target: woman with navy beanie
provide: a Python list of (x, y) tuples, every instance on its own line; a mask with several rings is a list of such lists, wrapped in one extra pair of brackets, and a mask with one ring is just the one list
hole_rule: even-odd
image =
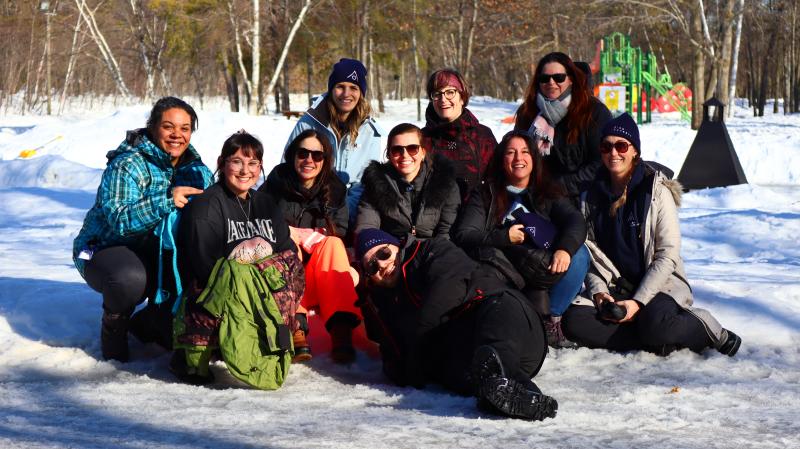
[(382, 130), (370, 116), (371, 108), (365, 97), (367, 90), (367, 70), (361, 62), (354, 59), (342, 58), (334, 65), (328, 80), (328, 90), (306, 112), (300, 119), (287, 140), (287, 147), (303, 130), (314, 129), (328, 138), (334, 150), (334, 169), (338, 177), (347, 185), (347, 203), (352, 223), (356, 215), (358, 203), (363, 189), (360, 183), (362, 172), (371, 160), (380, 160), (382, 152), (381, 141)]
[(723, 328), (708, 311), (693, 307), (693, 295), (687, 280), (680, 252), (681, 240), (677, 209), (680, 204), (682, 186), (642, 159), (638, 126), (630, 115), (626, 113), (604, 124), (600, 146), (602, 165), (588, 191), (581, 195), (581, 208), (588, 225), (587, 245), (592, 255), (592, 264), (586, 277), (586, 288), (563, 316), (563, 331), (570, 340), (591, 348), (604, 348), (617, 351), (646, 350), (665, 356), (675, 349), (688, 348), (698, 353), (710, 346), (731, 357), (738, 351), (741, 340), (736, 334)]

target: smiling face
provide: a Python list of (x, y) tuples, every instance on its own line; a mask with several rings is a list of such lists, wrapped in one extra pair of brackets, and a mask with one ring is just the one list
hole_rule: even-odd
[(441, 119), (448, 122), (453, 122), (461, 116), (464, 106), (464, 102), (460, 93), (456, 87), (448, 85), (434, 92), (431, 96), (431, 100), (433, 104), (434, 110)]
[[(390, 288), (395, 286), (400, 276), (399, 247), (391, 244), (376, 245), (368, 251), (362, 259), (362, 264), (366, 271), (373, 269), (375, 270), (373, 274), (367, 274), (371, 284), (379, 287)], [(381, 257), (381, 252), (387, 254), (388, 250), (388, 257)]]
[[(539, 90), (542, 94), (545, 97), (552, 100), (559, 97), (572, 85), (572, 81), (568, 75), (563, 82), (559, 83), (551, 77), (547, 83), (539, 83)], [(549, 75), (568, 74), (566, 68), (561, 64), (557, 62), (548, 62), (542, 69), (541, 75)]]
[[(419, 172), (426, 153), (421, 144), (418, 134), (415, 132), (396, 134), (389, 143), (389, 158), (391, 163), (398, 172), (407, 182), (411, 182), (415, 178)], [(409, 145), (415, 145), (419, 146), (418, 152), (412, 156), (407, 149), (400, 151), (396, 151), (392, 149), (401, 146), (405, 147)]]
[[(605, 149), (601, 151), (601, 160), (613, 179), (618, 180), (625, 180), (633, 169), (634, 165), (634, 161), (637, 157), (638, 153), (634, 146), (627, 140), (623, 138), (615, 136), (607, 136), (600, 145), (606, 147), (611, 146), (611, 150), (605, 153)], [(616, 142), (620, 142), (628, 144), (627, 150), (621, 153), (613, 146)]]
[(512, 137), (509, 141), (504, 153), (503, 160), (503, 165), (508, 183), (516, 187), (523, 188), (527, 188), (532, 171), (534, 167), (532, 154), (525, 140), (519, 137)]
[(307, 188), (313, 186), (315, 180), (322, 170), (324, 165), (324, 149), (322, 143), (315, 137), (307, 137), (300, 142), (294, 158), (294, 168), (302, 185)]
[(356, 84), (348, 82), (340, 82), (335, 85), (331, 91), (331, 97), (336, 108), (340, 115), (339, 120), (345, 120), (350, 113), (355, 109), (361, 96), (361, 92), (359, 88)]
[[(248, 155), (239, 148), (236, 152), (225, 160), (222, 170), (225, 184), (233, 193), (242, 198), (246, 198), (248, 192), (256, 183), (260, 175), (261, 161), (256, 158)], [(247, 153), (254, 154), (254, 152), (248, 152)]]
[(161, 119), (156, 128), (153, 137), (157, 146), (170, 155), (172, 165), (175, 166), (188, 147), (192, 132), (192, 124), (190, 115), (182, 109), (178, 108), (172, 108), (163, 112)]

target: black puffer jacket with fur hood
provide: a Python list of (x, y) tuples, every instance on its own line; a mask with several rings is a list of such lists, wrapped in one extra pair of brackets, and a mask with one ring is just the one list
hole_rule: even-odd
[(377, 228), (403, 240), (409, 233), (423, 239), (438, 236), (449, 237), (449, 231), (456, 219), (460, 203), (460, 195), (452, 163), (445, 156), (428, 154), (425, 159), (417, 176), (410, 184), (404, 181), (390, 162), (381, 163), (376, 161), (371, 162), (364, 172), (362, 179), (364, 190), (359, 207), (355, 230), (356, 236), (362, 229)]

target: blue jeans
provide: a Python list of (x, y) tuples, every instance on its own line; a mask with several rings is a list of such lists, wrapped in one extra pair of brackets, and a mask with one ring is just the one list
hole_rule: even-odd
[(550, 300), (550, 311), (553, 316), (561, 316), (566, 310), (577, 295), (581, 288), (589, 268), (590, 260), (589, 251), (585, 245), (581, 245), (580, 247), (572, 257), (568, 269), (562, 278), (549, 290)]

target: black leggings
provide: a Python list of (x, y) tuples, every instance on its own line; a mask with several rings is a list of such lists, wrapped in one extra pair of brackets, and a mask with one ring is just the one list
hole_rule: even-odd
[(645, 306), (640, 310), (632, 322), (620, 324), (598, 318), (596, 307), (575, 305), (569, 307), (562, 318), (562, 329), (567, 338), (583, 346), (591, 348), (604, 348), (616, 351), (644, 350), (665, 355), (675, 349), (688, 348), (697, 353), (712, 345), (702, 321), (690, 312), (680, 307), (672, 297), (664, 293), (659, 293)]
[(86, 262), (84, 273), (86, 282), (94, 290), (102, 294), (104, 309), (110, 313), (129, 314), (134, 310), (135, 306), (154, 293), (157, 286), (157, 257), (142, 251), (137, 252), (125, 246), (114, 246), (97, 251), (90, 260)]
[(544, 328), (539, 316), (531, 307), (527, 300), (519, 292), (514, 295), (507, 292), (502, 295), (485, 299), (480, 305), (443, 325), (439, 329), (428, 343), (425, 358), (426, 371), (429, 376), (446, 387), (463, 394), (473, 394), (472, 387), (467, 378), (474, 351), (478, 346), (489, 345), (495, 349), (500, 357), (507, 376), (525, 384), (530, 383), (530, 379), (537, 374), (542, 365), (547, 352)]

